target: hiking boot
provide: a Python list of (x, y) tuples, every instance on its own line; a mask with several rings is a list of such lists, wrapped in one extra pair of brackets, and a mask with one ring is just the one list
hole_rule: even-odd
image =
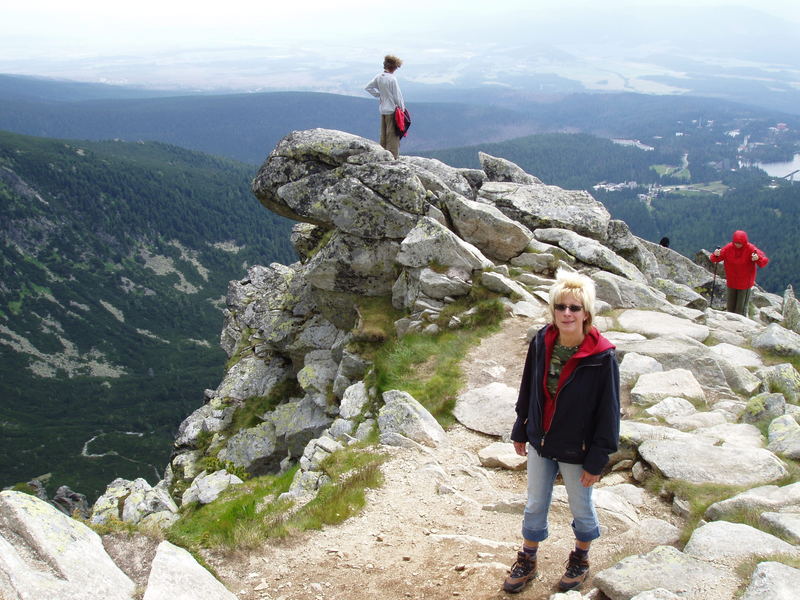
[(519, 551), (516, 562), (512, 565), (510, 572), (503, 585), (504, 591), (511, 593), (519, 593), (525, 586), (536, 574), (536, 558), (531, 556), (525, 552)]
[(565, 573), (562, 577), (558, 584), (561, 591), (566, 591), (579, 588), (586, 578), (589, 568), (589, 562), (584, 558), (580, 558), (574, 550), (569, 556)]

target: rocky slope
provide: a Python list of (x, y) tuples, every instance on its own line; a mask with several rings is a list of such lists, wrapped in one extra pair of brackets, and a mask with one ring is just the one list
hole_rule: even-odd
[[(620, 447), (596, 493), (604, 534), (593, 550), (593, 576), (583, 591), (591, 598), (731, 598), (743, 587), (747, 598), (788, 598), (798, 582), (800, 491), (793, 462), (800, 453), (800, 426), (796, 420), (800, 373), (780, 356), (800, 355), (797, 301), (790, 290), (782, 297), (756, 291), (752, 319), (708, 308), (711, 272), (666, 248), (641, 241), (587, 194), (548, 186), (506, 161), (481, 154), (482, 170), (453, 169), (435, 160), (403, 156), (398, 162), (373, 142), (337, 131), (314, 130), (290, 133), (271, 153), (252, 185), (255, 195), (272, 211), (300, 222), (291, 236), (301, 260), (293, 265), (252, 266), (245, 278), (230, 284), (221, 343), (231, 359), (223, 381), (181, 426), (164, 479), (153, 487), (143, 480), (113, 482), (93, 507), (92, 522), (116, 520), (165, 528), (177, 519), (181, 504), (213, 502), (224, 488), (242, 483), (236, 473), (258, 475), (300, 464), (286, 498), (301, 506), (329, 482), (319, 466), (325, 456), (378, 428), (382, 449), (390, 454), (383, 488), (370, 492), (368, 507), (355, 519), (245, 556), (208, 553), (205, 557), (228, 587), (203, 598), (370, 598), (382, 592), (391, 597), (495, 597), (518, 540), (525, 478), (507, 443), (525, 341), (544, 321), (544, 297), (557, 267), (585, 271), (598, 287), (598, 325), (618, 347), (625, 410)], [(500, 296), (509, 315), (501, 331), (483, 342), (464, 363), (465, 383), (455, 411), (459, 424), (445, 432), (415, 399), (399, 389), (379, 394), (364, 382), (372, 367), (356, 342), (364, 339), (366, 306), (373, 301), (402, 312), (394, 327), (399, 335), (468, 326), (471, 308), (452, 310), (476, 285)], [(53, 578), (36, 565), (55, 565), (51, 545), (25, 532), (47, 528), (51, 518), (18, 493), (3, 491), (0, 528), (11, 558), (0, 563), (0, 590), (10, 598), (27, 598), (23, 591)], [(149, 599), (162, 597), (155, 584), (179, 551), (164, 541), (150, 570), (154, 544), (138, 553), (106, 538), (109, 551)], [(543, 557), (541, 578), (522, 595), (529, 598), (549, 598), (571, 543), (563, 492), (554, 497), (553, 534)], [(737, 485), (728, 498), (712, 505), (685, 545), (678, 534), (689, 515), (692, 485)], [(79, 567), (51, 566), (65, 575), (63, 597), (88, 597)], [(660, 493), (647, 492), (642, 483), (656, 475), (666, 482)], [(766, 557), (743, 577), (735, 567), (755, 557)], [(756, 514), (758, 527), (739, 523), (741, 513)], [(133, 584), (116, 586), (118, 597), (131, 598)], [(192, 581), (191, 566), (171, 580)], [(669, 482), (685, 482), (677, 491), (667, 492)]]

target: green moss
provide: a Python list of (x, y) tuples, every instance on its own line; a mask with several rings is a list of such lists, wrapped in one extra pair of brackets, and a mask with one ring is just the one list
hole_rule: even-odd
[(754, 417), (760, 414), (765, 410), (765, 406), (764, 399), (762, 395), (758, 395), (750, 399), (746, 405), (745, 409), (745, 413), (753, 417)]

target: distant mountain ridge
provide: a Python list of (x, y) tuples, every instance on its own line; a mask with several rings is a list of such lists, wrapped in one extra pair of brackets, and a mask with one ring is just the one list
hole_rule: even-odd
[(84, 142), (33, 138), (0, 131), (0, 394), (3, 398), (0, 421), (4, 449), (0, 456), (0, 485), (7, 485), (52, 471), (54, 485), (66, 484), (92, 497), (114, 473), (126, 472), (131, 476), (151, 476), (168, 455), (171, 438), (180, 419), (201, 400), (203, 389), (217, 379), (223, 355), (219, 347), (220, 308), (229, 280), (240, 278), (249, 264), (293, 259), (287, 221), (263, 210), (248, 192), (253, 173), (249, 166), (158, 143)]
[[(76, 95), (76, 82), (23, 82), (24, 97), (0, 76), (0, 129), (34, 136), (77, 139), (143, 141), (160, 141), (257, 165), (265, 158), (266, 151), (291, 131), (326, 127), (372, 139), (378, 139), (377, 103), (371, 98), (312, 92), (272, 92), (243, 94), (105, 98), (91, 86)], [(489, 94), (464, 89), (438, 96), (438, 102), (418, 102), (408, 93), (407, 100), (414, 124), (407, 138), (403, 139), (401, 152), (405, 154), (504, 141), (536, 133), (567, 131), (591, 133), (607, 137), (665, 135), (677, 121), (699, 119), (766, 118), (776, 121), (798, 120), (791, 115), (712, 98), (631, 94), (577, 94), (550, 96), (523, 95), (505, 91)]]

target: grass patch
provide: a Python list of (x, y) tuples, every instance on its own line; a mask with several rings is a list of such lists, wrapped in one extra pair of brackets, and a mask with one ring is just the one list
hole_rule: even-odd
[(684, 481), (668, 479), (654, 472), (647, 479), (644, 483), (646, 489), (656, 495), (661, 495), (665, 492), (684, 500), (689, 503), (689, 514), (681, 534), (679, 541), (681, 548), (686, 544), (699, 523), (704, 517), (706, 510), (714, 503), (731, 497), (748, 489), (744, 486), (734, 486), (718, 484), (694, 484)]
[(365, 490), (383, 484), (379, 467), (386, 456), (369, 452), (359, 443), (336, 452), (322, 462), (321, 469), (332, 481), (320, 489), (315, 499), (295, 511), (292, 500), (278, 500), (281, 494), (289, 489), (297, 467), (282, 474), (258, 477), (239, 485), (229, 487), (217, 500), (207, 505), (186, 507), (185, 514), (167, 531), (167, 539), (179, 546), (195, 549), (206, 547), (245, 550), (258, 549), (268, 538), (283, 538), (295, 533), (341, 522), (360, 511), (366, 503)]
[(755, 555), (748, 558), (737, 564), (735, 571), (736, 575), (742, 583), (734, 594), (734, 598), (741, 598), (750, 582), (753, 574), (758, 564), (767, 561), (774, 562), (778, 562), (797, 569), (800, 568), (800, 559), (789, 555), (777, 554), (773, 555)]
[(791, 484), (800, 481), (800, 461), (795, 460), (781, 455), (781, 459), (786, 467), (788, 472), (786, 476), (775, 482), (774, 485), (783, 486)]
[(470, 348), (479, 342), (482, 337), (496, 330), (503, 313), (502, 305), (495, 298), (478, 303), (476, 312), (462, 320), (463, 329), (445, 331), (432, 335), (413, 333), (384, 345), (375, 356), (374, 367), (369, 384), (377, 387), (379, 395), (388, 390), (399, 390), (407, 392), (422, 404), (444, 428), (455, 422), (452, 413), (459, 392), (463, 383), (463, 374), (460, 364)]
[[(292, 503), (275, 501), (276, 496), (288, 490), (296, 468), (278, 476), (262, 476), (236, 486), (231, 486), (215, 501), (206, 505), (190, 507), (182, 507), (185, 513), (167, 532), (167, 539), (177, 545), (188, 548), (211, 547), (254, 547), (249, 543), (240, 544), (240, 534), (249, 529), (262, 529), (264, 522), (269, 521), (272, 515), (289, 507)], [(269, 496), (274, 497), (262, 507), (262, 502)], [(252, 542), (253, 538), (249, 536), (246, 539)]]
[(380, 347), (389, 340), (395, 339), (396, 335), (394, 323), (404, 315), (392, 306), (391, 297), (385, 296), (377, 297), (362, 297), (357, 303), (355, 308), (358, 316), (357, 324), (352, 331), (352, 339), (351, 346), (353, 350), (368, 360), (372, 360)]

